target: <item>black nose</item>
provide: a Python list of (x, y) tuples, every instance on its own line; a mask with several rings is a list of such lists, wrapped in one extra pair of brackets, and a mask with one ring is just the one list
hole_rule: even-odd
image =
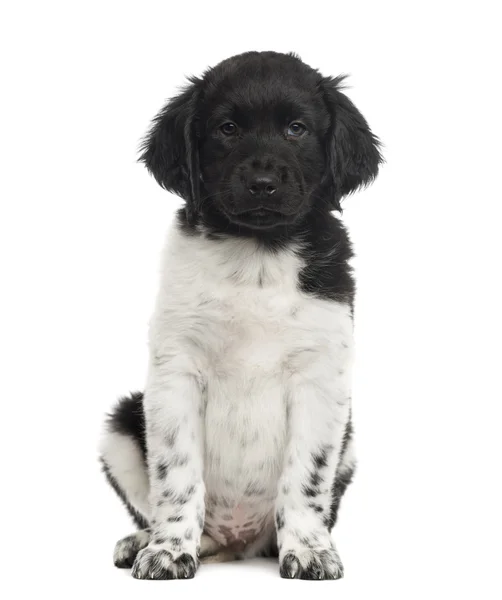
[(272, 176), (264, 174), (260, 174), (252, 177), (248, 182), (248, 190), (250, 194), (256, 197), (264, 197), (271, 196), (277, 191), (278, 187), (278, 182)]

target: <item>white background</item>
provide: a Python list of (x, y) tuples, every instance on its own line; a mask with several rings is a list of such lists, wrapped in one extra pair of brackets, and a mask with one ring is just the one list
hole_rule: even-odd
[[(3, 597), (104, 598), (230, 597), (347, 598), (500, 598), (501, 540), (501, 305), (500, 284), (501, 156), (500, 29), (495, 2), (259, 2), (87, 2), (5, 2), (0, 16), (1, 64), (1, 313), (1, 513), (3, 518), (0, 583)], [(354, 395), (359, 471), (344, 500), (335, 538), (347, 571), (344, 581), (316, 583), (280, 580), (276, 563), (254, 561), (202, 567), (192, 582), (140, 582), (111, 565), (114, 542), (134, 528), (99, 472), (96, 448), (103, 415), (119, 394), (144, 386), (147, 325), (155, 294), (159, 255), (165, 232), (180, 200), (162, 191), (136, 161), (136, 147), (152, 116), (185, 79), (231, 55), (250, 49), (295, 51), (325, 74), (351, 73), (349, 94), (385, 145), (386, 164), (374, 186), (346, 200), (344, 216), (357, 251), (358, 296), (356, 310), (357, 363)]]

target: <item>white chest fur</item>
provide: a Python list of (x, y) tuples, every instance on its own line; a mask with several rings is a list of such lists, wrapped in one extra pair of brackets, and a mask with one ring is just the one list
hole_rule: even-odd
[[(351, 321), (348, 306), (319, 299), (300, 291), (297, 278), (304, 265), (295, 247), (273, 252), (264, 249), (251, 239), (235, 239), (209, 240), (202, 236), (190, 236), (173, 229), (165, 251), (160, 292), (150, 332), (151, 360), (159, 365), (167, 363), (196, 377), (203, 391), (204, 415), (204, 480), (206, 488), (206, 527), (212, 536), (223, 543), (244, 544), (256, 537), (256, 532), (273, 525), (273, 508), (287, 440), (287, 393), (292, 380), (332, 345), (333, 339), (350, 339)], [(322, 369), (314, 374), (323, 378)]]

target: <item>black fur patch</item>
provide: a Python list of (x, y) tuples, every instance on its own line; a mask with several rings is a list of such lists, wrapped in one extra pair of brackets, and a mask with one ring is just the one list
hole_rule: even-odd
[[(303, 216), (314, 206), (322, 212), (341, 210), (340, 202), (343, 197), (372, 182), (382, 161), (379, 141), (372, 133), (363, 116), (343, 92), (344, 77), (324, 77), (293, 55), (274, 52), (247, 52), (224, 61), (207, 71), (202, 78), (191, 78), (188, 86), (159, 112), (142, 144), (140, 157), (161, 186), (186, 199), (186, 233), (195, 234), (194, 224), (204, 222), (210, 238), (217, 239), (222, 232), (231, 235), (254, 235), (258, 230), (261, 238), (275, 244)], [(256, 219), (249, 212), (260, 208), (261, 195), (249, 194), (249, 186), (256, 176), (264, 173), (274, 184), (273, 215)], [(305, 135), (289, 135), (288, 119), (302, 119)], [(222, 134), (221, 125), (229, 120), (238, 134), (230, 137)], [(266, 111), (257, 111), (262, 106), (268, 107)]]
[(143, 404), (143, 393), (139, 392), (134, 392), (129, 396), (125, 396), (119, 399), (115, 407), (109, 415), (107, 420), (109, 431), (119, 433), (132, 437), (138, 444), (146, 461), (146, 437), (145, 420)]
[(186, 504), (192, 497), (195, 492), (195, 485), (190, 485), (182, 492), (177, 492), (175, 489), (167, 487), (162, 493), (162, 496), (167, 499), (173, 504), (182, 505)]

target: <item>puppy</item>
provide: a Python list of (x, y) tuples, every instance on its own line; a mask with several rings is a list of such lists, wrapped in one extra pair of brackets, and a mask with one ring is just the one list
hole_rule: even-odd
[(360, 112), (341, 91), (343, 78), (323, 77), (293, 54), (250, 52), (228, 59), (196, 78), (157, 114), (142, 146), (141, 159), (161, 186), (186, 200), (170, 232), (164, 252), (160, 288), (149, 334), (150, 360), (145, 392), (122, 399), (108, 418), (100, 454), (104, 473), (140, 529), (116, 544), (114, 558), (117, 567), (132, 567), (132, 575), (139, 579), (193, 578), (200, 561), (271, 555), (278, 556), (282, 578), (338, 579), (344, 570), (331, 535), (342, 496), (354, 473), (351, 415), (351, 383), (354, 283), (349, 262), (353, 252), (344, 226), (330, 212), (340, 209), (340, 199), (375, 179), (381, 160), (378, 142)]

